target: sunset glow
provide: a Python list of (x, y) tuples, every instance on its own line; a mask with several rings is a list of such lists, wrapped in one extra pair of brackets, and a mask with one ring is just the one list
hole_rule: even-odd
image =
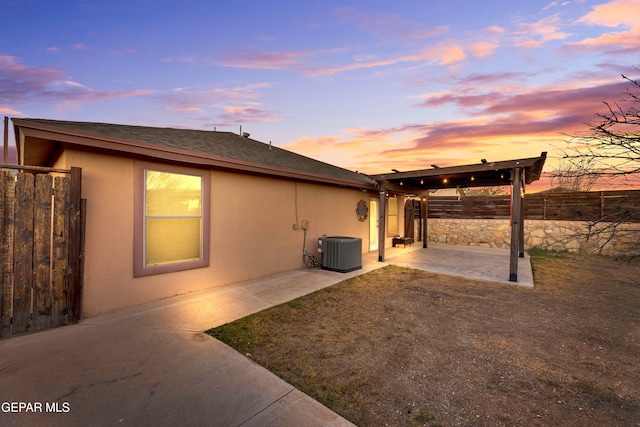
[[(249, 132), (254, 139), (353, 170), (370, 174), (425, 168), (434, 163), (444, 166), (538, 156), (543, 150), (549, 153), (545, 172), (553, 171), (569, 136), (584, 130), (606, 109), (602, 101), (617, 102), (629, 87), (620, 75), (640, 79), (640, 0), (586, 0), (537, 2), (475, 1), (422, 2), (406, 0), (392, 2), (328, 1), (312, 3), (282, 0), (268, 2), (88, 1), (47, 2), (24, 0), (6, 2), (0, 17), (0, 113), (10, 116), (200, 129)], [(534, 189), (550, 188), (546, 179)]]

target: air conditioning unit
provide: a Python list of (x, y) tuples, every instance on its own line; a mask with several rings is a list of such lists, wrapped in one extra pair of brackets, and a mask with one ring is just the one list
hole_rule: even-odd
[(349, 272), (362, 268), (362, 238), (338, 236), (320, 237), (318, 243), (318, 252), (322, 252), (322, 269), (341, 272)]

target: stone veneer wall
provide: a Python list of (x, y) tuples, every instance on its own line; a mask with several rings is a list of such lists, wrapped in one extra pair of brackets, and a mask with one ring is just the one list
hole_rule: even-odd
[[(586, 229), (586, 223), (581, 221), (529, 220), (525, 220), (525, 249), (536, 247), (559, 251), (566, 250), (572, 252), (593, 252), (604, 243), (603, 255), (624, 255), (637, 254), (634, 250), (634, 236), (636, 241), (640, 228), (640, 224), (625, 224), (610, 241), (606, 242), (610, 236), (606, 233), (587, 242), (584, 236)], [(428, 241), (440, 243), (501, 248), (509, 248), (511, 229), (509, 220), (483, 219), (428, 219)], [(639, 250), (636, 245), (635, 251)]]

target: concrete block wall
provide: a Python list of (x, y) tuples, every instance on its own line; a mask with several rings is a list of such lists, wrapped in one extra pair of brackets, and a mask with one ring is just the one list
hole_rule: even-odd
[[(538, 247), (551, 250), (577, 252), (593, 252), (603, 244), (603, 254), (611, 256), (636, 254), (640, 248), (636, 244), (640, 230), (640, 224), (623, 224), (612, 239), (610, 233), (606, 232), (587, 241), (585, 237), (587, 230), (587, 224), (582, 221), (525, 220), (525, 248)], [(501, 248), (509, 248), (511, 240), (511, 229), (509, 220), (479, 219), (428, 219), (428, 241), (440, 243)]]

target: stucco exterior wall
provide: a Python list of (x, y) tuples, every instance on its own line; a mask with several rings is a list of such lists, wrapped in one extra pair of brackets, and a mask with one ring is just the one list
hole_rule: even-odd
[[(552, 250), (566, 250), (572, 252), (592, 252), (598, 248), (603, 247), (602, 253), (606, 255), (625, 255), (634, 254), (633, 241), (640, 231), (640, 224), (626, 224), (620, 228), (618, 234), (613, 238), (607, 233), (587, 241), (585, 237), (586, 229), (586, 223), (582, 221), (526, 220), (524, 233), (525, 249), (536, 247)], [(441, 243), (502, 248), (509, 248), (511, 240), (511, 229), (509, 220), (475, 219), (428, 219), (428, 241)]]
[[(369, 251), (369, 221), (359, 222), (355, 213), (358, 200), (369, 200), (369, 195), (359, 190), (211, 170), (211, 201), (210, 266), (204, 268), (133, 278), (134, 181), (134, 159), (76, 150), (67, 149), (59, 157), (55, 166), (65, 168), (73, 166), (82, 168), (82, 195), (87, 201), (83, 316), (91, 316), (107, 311), (292, 269), (303, 268), (303, 244), (308, 252), (317, 255), (317, 239), (323, 235), (343, 235), (362, 238), (363, 253)], [(303, 220), (309, 221), (306, 237), (301, 225)], [(297, 223), (301, 226), (296, 230), (292, 226)]]

